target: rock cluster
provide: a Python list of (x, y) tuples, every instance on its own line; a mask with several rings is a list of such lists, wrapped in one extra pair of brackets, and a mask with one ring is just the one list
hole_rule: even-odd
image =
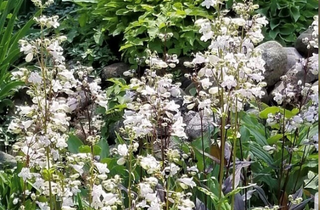
[[(318, 65), (318, 56), (313, 56), (312, 58), (313, 53), (318, 53), (317, 49), (307, 49), (307, 45), (302, 42), (303, 37), (311, 37), (311, 30), (308, 29), (300, 35), (297, 39), (294, 47), (284, 47), (276, 41), (268, 41), (256, 47), (262, 51), (262, 57), (266, 63), (265, 66), (265, 73), (264, 75), (267, 86), (265, 90), (266, 95), (262, 98), (262, 102), (269, 104), (273, 104), (273, 93), (276, 91), (281, 91), (285, 86), (281, 80), (281, 76), (285, 75), (291, 78), (291, 83), (296, 84), (299, 80), (316, 85), (318, 79), (317, 75), (312, 74), (310, 70), (311, 66)], [(199, 113), (193, 112), (184, 112), (184, 120), (187, 125), (186, 128), (186, 133), (191, 140), (200, 136), (202, 132), (212, 131), (213, 127), (211, 119), (204, 119), (202, 122), (204, 126), (200, 127), (200, 118)], [(111, 76), (120, 75), (130, 68), (121, 62), (120, 63), (116, 63), (109, 66), (105, 67), (102, 74)], [(194, 84), (182, 77), (181, 80), (182, 84), (181, 88), (186, 94), (190, 94), (189, 90), (194, 86)], [(301, 60), (308, 58), (308, 64), (305, 68), (301, 63)], [(186, 68), (182, 68), (182, 72), (186, 74)], [(181, 70), (181, 65), (178, 69)], [(103, 81), (106, 78), (102, 78)], [(185, 56), (183, 59), (186, 60)]]

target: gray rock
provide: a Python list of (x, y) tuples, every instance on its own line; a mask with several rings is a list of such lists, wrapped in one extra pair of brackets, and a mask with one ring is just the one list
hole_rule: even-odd
[(297, 39), (295, 43), (295, 47), (299, 53), (305, 57), (308, 57), (312, 55), (312, 53), (318, 53), (318, 49), (316, 49), (312, 47), (309, 49), (307, 49), (307, 44), (303, 43), (303, 41), (302, 40), (307, 37), (310, 41), (312, 37), (312, 28), (308, 28), (308, 29), (300, 34)]
[(302, 57), (297, 50), (293, 47), (284, 47), (285, 50), (287, 55), (287, 59), (286, 72), (292, 68), (292, 66), (293, 68), (298, 61), (299, 63), (299, 61)]
[(304, 81), (307, 83), (312, 83), (318, 79), (318, 74), (314, 74), (311, 69), (313, 68), (318, 69), (318, 64), (319, 60), (318, 56), (313, 56), (308, 58), (308, 62), (305, 68), (302, 63), (299, 62), (290, 68), (286, 74), (290, 79), (292, 84), (296, 84), (299, 80)]
[(124, 78), (123, 72), (130, 70), (130, 66), (124, 63), (120, 62), (119, 63), (115, 63), (107, 66), (103, 68), (101, 74), (101, 78), (102, 82), (106, 81), (108, 79), (113, 78), (117, 78), (121, 77)]
[(285, 49), (278, 42), (274, 41), (269, 41), (257, 46), (257, 48), (262, 50), (262, 57), (266, 63), (265, 66), (266, 71), (264, 75), (265, 79), (266, 84), (267, 82), (268, 87), (272, 86), (277, 83), (280, 79), (281, 76), (285, 74), (287, 62), (287, 55)]
[(209, 131), (212, 131), (214, 127), (213, 122), (213, 117), (211, 116), (207, 117), (203, 117), (202, 122), (202, 129), (201, 126), (201, 120), (200, 115), (198, 112), (190, 111), (184, 116), (184, 122), (186, 123), (186, 127), (185, 131), (190, 141), (202, 136), (201, 135), (202, 131), (204, 134)]
[(1, 151), (0, 152), (0, 169), (9, 168), (14, 168), (17, 164), (17, 162), (13, 156)]

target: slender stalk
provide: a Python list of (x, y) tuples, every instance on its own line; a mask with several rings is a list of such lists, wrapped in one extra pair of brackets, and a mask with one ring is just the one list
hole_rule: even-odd
[(132, 202), (131, 191), (132, 175), (131, 177), (132, 170), (132, 166), (133, 150), (133, 138), (130, 138), (129, 155), (128, 166), (129, 164), (129, 170), (128, 174), (129, 172), (128, 188), (128, 192), (129, 208), (127, 209), (132, 209)]
[[(205, 180), (207, 179), (206, 176), (206, 170), (205, 155), (204, 141), (203, 128), (203, 112), (202, 109), (199, 113), (200, 117), (200, 121), (201, 133), (202, 151), (203, 167), (203, 174), (205, 178)], [(205, 194), (205, 196), (204, 203), (206, 207), (207, 205), (207, 197)]]
[[(232, 180), (232, 188), (234, 191), (235, 187), (235, 177), (236, 165), (236, 161), (237, 141), (238, 124), (238, 113), (236, 109), (235, 116), (235, 126), (233, 136), (233, 163)], [(231, 209), (233, 210), (234, 208), (235, 202), (235, 198), (233, 194), (232, 196), (232, 202)], [(236, 101), (236, 105), (235, 105), (237, 108), (237, 98)]]
[(283, 130), (282, 128), (283, 133), (282, 140), (281, 157), (280, 169), (279, 174), (279, 184), (278, 182), (279, 190), (279, 198), (281, 198), (279, 204), (281, 204), (284, 198), (284, 192), (282, 192), (281, 187), (281, 186), (283, 175), (284, 163), (283, 165), (284, 158), (285, 142), (285, 110), (284, 108), (283, 115), (283, 120), (282, 124)]

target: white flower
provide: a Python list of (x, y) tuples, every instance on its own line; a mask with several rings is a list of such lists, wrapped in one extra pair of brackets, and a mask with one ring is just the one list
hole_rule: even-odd
[(179, 112), (180, 105), (177, 104), (173, 101), (171, 101), (168, 103), (167, 104), (164, 108), (164, 110), (172, 111), (175, 112)]
[(201, 80), (200, 81), (200, 82), (204, 90), (208, 89), (212, 84), (212, 82), (210, 82), (209, 78), (205, 78)]
[(174, 136), (176, 136), (182, 138), (187, 139), (187, 136), (184, 129), (184, 125), (185, 127), (186, 125), (187, 124), (183, 123), (183, 117), (181, 116), (175, 116), (176, 120), (172, 126), (172, 128), (171, 126), (172, 131), (171, 135)]
[(230, 90), (232, 88), (237, 86), (237, 82), (234, 77), (233, 75), (226, 75), (224, 78), (224, 80), (221, 84), (222, 87), (228, 87), (226, 88)]
[(196, 186), (195, 182), (193, 181), (193, 177), (189, 178), (188, 178), (184, 177), (186, 178), (181, 178), (176, 181), (180, 182), (180, 184), (183, 189), (187, 189), (188, 187), (188, 186), (192, 188)]
[(83, 165), (71, 165), (73, 164), (69, 165), (72, 166), (81, 176), (83, 174), (84, 170), (83, 169)]
[(158, 171), (160, 171), (160, 164), (152, 155), (148, 154), (147, 157), (143, 157), (139, 156), (138, 159), (140, 160), (139, 162), (140, 166), (146, 170), (148, 174), (152, 174)]
[(107, 169), (107, 164), (105, 163), (96, 163), (98, 162), (94, 163), (94, 164), (97, 168), (100, 174), (105, 174), (110, 172), (108, 168)]
[(196, 57), (193, 59), (192, 63), (197, 64), (201, 64), (206, 62), (206, 61), (205, 57), (201, 54), (200, 53), (196, 53)]
[(32, 175), (30, 171), (30, 168), (23, 167), (25, 168), (22, 168), (20, 173), (17, 175), (20, 177), (25, 181), (28, 179), (31, 179), (32, 177)]
[(66, 139), (62, 137), (61, 137), (57, 139), (56, 147), (60, 149), (62, 149), (68, 147), (68, 144), (66, 143)]
[(128, 152), (128, 148), (127, 148), (126, 144), (122, 144), (118, 145), (118, 150), (117, 148), (118, 152), (119, 155), (125, 157), (123, 156), (127, 156)]
[(165, 167), (164, 172), (166, 175), (169, 171), (169, 175), (171, 176), (175, 176), (173, 175), (177, 174), (180, 169), (178, 166), (173, 163), (170, 163), (170, 166)]
[(202, 5), (200, 6), (204, 6), (208, 9), (211, 7), (215, 7), (217, 4), (222, 3), (221, 1), (217, 0), (206, 0), (200, 4)]
[(28, 82), (36, 84), (41, 84), (42, 80), (42, 76), (41, 78), (40, 75), (36, 72), (31, 72), (31, 73), (28, 79)]
[(282, 94), (278, 93), (273, 94), (275, 95), (273, 99), (275, 99), (273, 100), (277, 102), (277, 104), (281, 104), (283, 102), (283, 98)]

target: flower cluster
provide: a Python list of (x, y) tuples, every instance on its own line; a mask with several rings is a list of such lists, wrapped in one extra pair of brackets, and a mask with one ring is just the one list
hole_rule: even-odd
[[(63, 53), (63, 49), (60, 45), (66, 38), (65, 36), (46, 38), (42, 37), (35, 40), (20, 40), (20, 49), (26, 56), (26, 62), (36, 61), (35, 68), (19, 68), (13, 75), (13, 79), (21, 80), (26, 82), (27, 93), (32, 99), (31, 103), (17, 106), (17, 117), (10, 123), (8, 130), (17, 136), (18, 143), (13, 147), (18, 153), (17, 159), (25, 164), (19, 175), (25, 183), (30, 182), (38, 190), (31, 196), (40, 209), (52, 209), (53, 197), (62, 200), (61, 209), (75, 209), (74, 197), (79, 193), (83, 181), (90, 183), (92, 195), (91, 204), (93, 208), (98, 209), (107, 206), (118, 205), (118, 193), (104, 192), (99, 191), (102, 185), (97, 186), (92, 183), (97, 177), (102, 183), (107, 177), (108, 169), (106, 164), (97, 162), (92, 156), (85, 153), (70, 154), (67, 150), (70, 127), (80, 121), (71, 115), (79, 116), (85, 114), (89, 120), (79, 122), (86, 137), (85, 140), (93, 147), (100, 139), (99, 133), (103, 122), (97, 116), (93, 116), (94, 112), (94, 104), (106, 107), (108, 100), (99, 85), (99, 80), (91, 80), (89, 75), (92, 69), (80, 66), (70, 70), (66, 68)], [(58, 27), (57, 16), (49, 17), (42, 16), (34, 19), (41, 27), (54, 28)], [(84, 165), (89, 163), (92, 165), (92, 171), (97, 171), (84, 178)], [(40, 1), (35, 1), (36, 5), (45, 7), (49, 1), (43, 6)], [(68, 177), (60, 173), (68, 168)], [(23, 196), (28, 196), (29, 192), (25, 191)], [(105, 198), (100, 201), (101, 197)]]
[[(200, 19), (196, 21), (196, 25), (198, 25), (202, 34), (201, 40), (205, 41), (212, 40), (208, 50), (204, 53), (196, 53), (195, 57), (191, 63), (186, 63), (185, 65), (194, 67), (197, 72), (192, 75), (186, 75), (195, 82), (197, 93), (196, 97), (184, 96), (184, 103), (189, 104), (188, 108), (192, 109), (196, 106), (199, 110), (203, 110), (205, 115), (212, 115), (211, 107), (222, 107), (219, 105), (224, 104), (225, 112), (231, 111), (237, 112), (243, 109), (245, 102), (257, 98), (261, 98), (264, 94), (263, 87), (267, 85), (263, 81), (264, 65), (265, 63), (257, 49), (254, 49), (254, 45), (263, 39), (261, 28), (268, 23), (263, 16), (255, 15), (249, 20), (248, 11), (252, 11), (258, 7), (250, 3), (245, 5), (238, 3), (234, 3), (234, 9), (240, 17), (236, 18), (217, 16), (214, 20)], [(242, 28), (244, 36), (239, 36), (239, 29)]]

